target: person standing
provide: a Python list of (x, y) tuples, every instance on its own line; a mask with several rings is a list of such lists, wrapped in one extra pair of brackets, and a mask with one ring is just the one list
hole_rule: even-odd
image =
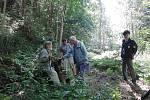
[(50, 41), (46, 41), (43, 45), (43, 47), (39, 54), (39, 56), (40, 68), (41, 66), (43, 70), (47, 72), (49, 77), (50, 77), (54, 84), (55, 85), (56, 85), (60, 86), (61, 84), (57, 73), (53, 67), (51, 65), (52, 51), (52, 42)]
[(77, 40), (75, 36), (71, 36), (70, 39), (71, 44), (73, 45), (74, 51), (74, 61), (76, 65), (77, 74), (78, 74), (82, 75), (80, 76), (83, 77), (84, 72), (88, 70), (89, 70), (89, 65), (88, 60), (86, 47), (85, 47), (84, 43), (78, 40)]
[(130, 38), (130, 31), (126, 30), (123, 32), (123, 34), (124, 38), (122, 42), (121, 56), (122, 60), (122, 67), (123, 77), (125, 81), (129, 81), (127, 79), (127, 70), (129, 71), (132, 79), (132, 83), (135, 84), (136, 84), (136, 76), (133, 66), (133, 62), (132, 62), (134, 58), (135, 53), (136, 54), (138, 46), (137, 45), (135, 41), (131, 39)]
[[(74, 66), (73, 52), (73, 48), (68, 42), (67, 44), (67, 39), (63, 39), (62, 42), (62, 46), (61, 44), (60, 50), (62, 57), (63, 61), (62, 59), (63, 63), (63, 66), (67, 75), (68, 80), (70, 78), (68, 77), (72, 77), (71, 76), (72, 71), (74, 76), (76, 75), (75, 64)], [(68, 69), (72, 68), (71, 69), (71, 70)]]

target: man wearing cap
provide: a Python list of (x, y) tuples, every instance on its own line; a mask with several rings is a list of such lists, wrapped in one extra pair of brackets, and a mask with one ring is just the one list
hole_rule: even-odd
[(51, 79), (53, 81), (54, 85), (61, 85), (60, 82), (57, 72), (55, 70), (51, 65), (52, 50), (52, 42), (51, 41), (47, 41), (43, 44), (43, 48), (40, 52), (39, 56), (39, 60), (40, 64), (44, 71), (46, 71)]
[(122, 60), (122, 65), (123, 77), (126, 82), (127, 80), (127, 69), (128, 69), (131, 75), (133, 85), (134, 84), (136, 84), (136, 76), (133, 66), (133, 62), (132, 61), (134, 57), (134, 55), (135, 55), (137, 51), (137, 47), (138, 47), (135, 41), (130, 39), (130, 31), (126, 30), (123, 32), (123, 34), (124, 38), (122, 42), (121, 56)]

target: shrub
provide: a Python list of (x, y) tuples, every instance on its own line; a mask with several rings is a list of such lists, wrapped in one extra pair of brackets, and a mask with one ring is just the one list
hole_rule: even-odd
[[(99, 69), (100, 70), (104, 71), (107, 70), (107, 69), (110, 70), (114, 71), (112, 72), (117, 71), (117, 72), (120, 71), (121, 65), (120, 60), (119, 60), (112, 58), (102, 58), (104, 59), (96, 60), (92, 61), (92, 66)], [(109, 68), (110, 69), (108, 69), (108, 68)]]
[(102, 85), (99, 91), (96, 96), (91, 99), (93, 100), (121, 100), (121, 93), (118, 88), (115, 87), (108, 84), (104, 84), (106, 85)]

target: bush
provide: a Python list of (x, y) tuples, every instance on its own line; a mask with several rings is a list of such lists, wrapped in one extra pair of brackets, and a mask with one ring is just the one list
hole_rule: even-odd
[(11, 97), (10, 96), (6, 96), (6, 95), (0, 93), (0, 100), (11, 100)]
[(101, 87), (98, 93), (95, 97), (92, 98), (92, 100), (121, 100), (121, 93), (118, 88), (115, 87), (110, 85), (108, 83), (106, 84), (101, 86)]
[[(16, 70), (9, 70), (5, 71), (4, 76), (9, 80), (5, 86), (4, 86), (5, 88), (0, 89), (0, 93), (4, 95), (1, 95), (0, 96), (1, 97), (0, 99), (5, 100), (13, 99), (14, 100), (46, 100), (50, 99), (55, 100), (63, 100), (65, 95), (68, 100), (72, 100), (72, 98), (76, 98), (78, 100), (84, 100), (91, 97), (90, 96), (88, 91), (88, 87), (85, 84), (80, 81), (76, 80), (75, 85), (73, 86), (69, 86), (55, 87), (50, 85), (48, 78), (48, 76), (44, 76), (44, 78), (38, 71), (38, 77), (35, 76), (36, 70), (34, 69), (37, 69), (38, 65), (36, 61), (36, 54), (32, 49), (29, 54), (29, 51), (25, 52), (21, 51), (17, 52), (17, 54), (9, 56), (9, 59), (12, 59), (8, 62), (14, 63), (19, 67), (21, 68), (21, 73), (18, 74), (14, 71)], [(8, 97), (6, 96), (5, 95), (8, 95)], [(6, 66), (9, 67), (9, 66), (10, 65)], [(68, 92), (67, 94), (65, 93)], [(7, 58), (6, 56), (5, 58)], [(6, 99), (7, 97), (8, 99)]]
[(109, 70), (107, 71), (112, 70), (114, 72), (115, 71), (120, 72), (121, 65), (120, 60), (119, 60), (112, 58), (102, 58), (104, 59), (96, 60), (92, 61), (92, 66), (99, 69), (100, 70), (102, 71)]

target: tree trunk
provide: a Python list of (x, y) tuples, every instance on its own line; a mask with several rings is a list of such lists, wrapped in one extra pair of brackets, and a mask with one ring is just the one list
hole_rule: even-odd
[(54, 36), (53, 32), (54, 34), (53, 29), (53, 4), (52, 0), (48, 1), (48, 30), (49, 28), (48, 34), (52, 37), (50, 38), (54, 38)]
[(38, 0), (34, 0), (32, 1), (33, 3), (33, 12), (35, 12), (35, 14), (39, 14), (37, 13), (38, 5)]
[[(31, 20), (32, 12), (31, 13), (32, 9), (29, 8), (31, 8), (28, 4), (27, 6), (27, 2), (29, 1), (25, 0), (20, 1), (22, 2), (21, 6), (21, 10), (22, 16), (24, 19), (24, 24), (21, 28), (22, 33), (24, 34), (29, 41), (35, 41), (35, 38), (33, 34), (32, 35), (31, 22), (32, 18)], [(32, 5), (33, 2), (30, 1)]]
[(131, 30), (131, 31), (133, 38), (135, 37), (134, 34), (134, 26), (133, 21), (134, 23), (134, 17), (132, 11), (131, 12), (131, 24), (130, 22), (131, 28), (130, 26)]
[(58, 14), (59, 16), (59, 12), (57, 12), (56, 23), (56, 33), (55, 37), (56, 41), (58, 40), (59, 28), (59, 23), (58, 25), (59, 21), (58, 23), (59, 18)]
[(4, 29), (5, 23), (6, 10), (7, 0), (4, 0), (3, 13), (2, 24), (1, 23), (2, 27), (2, 31)]
[(61, 20), (61, 24), (60, 37), (60, 47), (61, 45), (62, 39), (64, 28), (64, 13), (63, 11)]
[(26, 9), (25, 11), (26, 7), (26, 0), (21, 0), (21, 14), (23, 18), (24, 16), (26, 12), (25, 13)]
[(99, 9), (101, 13), (99, 17), (100, 20), (99, 21), (100, 25), (99, 23), (99, 29), (100, 27), (99, 32), (99, 49), (102, 49), (102, 13), (103, 13), (101, 0), (100, 1), (100, 3), (101, 7), (100, 5)]
[(62, 11), (61, 22), (61, 26), (60, 35), (60, 39), (59, 43), (60, 41), (60, 47), (61, 45), (63, 35), (64, 27), (64, 21), (66, 10), (66, 6), (67, 2), (65, 0), (62, 7)]

